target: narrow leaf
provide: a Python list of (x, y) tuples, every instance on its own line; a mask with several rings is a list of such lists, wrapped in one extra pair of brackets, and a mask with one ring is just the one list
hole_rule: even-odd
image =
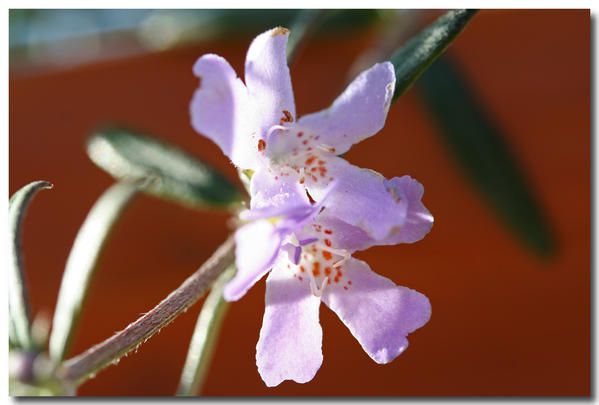
[(89, 212), (76, 237), (65, 267), (53, 320), (49, 346), (50, 357), (57, 363), (63, 359), (68, 351), (77, 322), (102, 250), (115, 224), (135, 194), (138, 188), (137, 184), (121, 182), (112, 186), (102, 194)]
[(114, 128), (95, 133), (88, 141), (88, 156), (100, 167), (118, 179), (145, 182), (139, 187), (144, 191), (156, 196), (174, 201), (185, 205), (204, 208), (231, 208), (241, 201), (241, 194), (233, 184), (214, 169), (203, 163), (196, 158), (164, 142), (123, 129)]
[(427, 71), (418, 82), (417, 86), (428, 107), (439, 125), (439, 132), (470, 180), (474, 183), (497, 213), (516, 234), (529, 246), (542, 255), (552, 253), (555, 247), (549, 225), (542, 214), (543, 211), (535, 199), (532, 189), (527, 183), (524, 175), (503, 136), (476, 98), (459, 72), (446, 58), (440, 58)]
[(235, 266), (232, 265), (219, 277), (213, 285), (210, 293), (205, 300), (199, 315), (189, 347), (177, 392), (177, 396), (196, 396), (204, 381), (207, 370), (211, 360), (215, 342), (220, 330), (221, 323), (223, 319), (229, 304), (224, 300), (222, 295), (225, 284), (232, 278), (235, 272)]
[(21, 247), (22, 223), (29, 204), (34, 196), (39, 190), (53, 188), (52, 184), (46, 181), (35, 181), (25, 186), (12, 195), (9, 201), (9, 254), (10, 258), (9, 271), (9, 337), (14, 345), (24, 349), (31, 349), (33, 344), (30, 327), (30, 317), (27, 290), (24, 279), (24, 271)]
[(431, 64), (434, 60), (440, 56), (464, 28), (477, 11), (475, 10), (452, 10), (443, 15), (416, 36), (411, 39), (392, 55), (390, 59), (395, 68), (396, 78), (395, 90), (393, 98), (393, 102), (397, 100)]

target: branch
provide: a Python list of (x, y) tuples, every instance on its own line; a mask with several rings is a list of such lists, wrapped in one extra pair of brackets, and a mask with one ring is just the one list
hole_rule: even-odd
[(212, 284), (234, 261), (234, 237), (229, 237), (202, 266), (154, 308), (143, 316), (115, 335), (100, 343), (78, 356), (64, 362), (62, 366), (56, 372), (58, 377), (72, 383), (79, 384), (95, 375), (98, 371), (112, 364), (150, 338), (201, 298), (203, 294)]

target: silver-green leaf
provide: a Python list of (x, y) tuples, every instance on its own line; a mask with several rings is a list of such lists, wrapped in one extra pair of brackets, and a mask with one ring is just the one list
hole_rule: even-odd
[(468, 178), (475, 186), (499, 217), (526, 245), (542, 256), (549, 256), (555, 252), (556, 244), (550, 224), (544, 210), (528, 181), (522, 168), (500, 128), (477, 98), (475, 93), (457, 67), (447, 57), (441, 57), (431, 66), (417, 83), (417, 89), (439, 127), (438, 133)]
[(231, 208), (240, 203), (242, 196), (237, 187), (214, 169), (185, 152), (162, 141), (124, 129), (114, 128), (96, 132), (89, 140), (87, 147), (88, 154), (94, 163), (118, 179), (129, 181), (142, 181), (140, 189), (150, 194), (189, 206), (203, 208)]
[(24, 349), (32, 349), (33, 343), (30, 327), (30, 317), (27, 290), (24, 278), (24, 270), (21, 246), (22, 224), (29, 204), (36, 193), (43, 189), (50, 189), (54, 186), (46, 181), (35, 181), (23, 187), (13, 194), (9, 201), (9, 270), (9, 336), (12, 345)]
[(100, 256), (108, 238), (117, 221), (136, 193), (138, 186), (134, 183), (120, 182), (115, 184), (102, 194), (89, 212), (76, 237), (67, 261), (60, 288), (52, 325), (52, 330), (49, 343), (49, 351), (51, 359), (56, 363), (62, 361), (69, 350), (75, 327), (77, 323), (94, 273)]
[(205, 300), (197, 320), (190, 344), (177, 391), (177, 396), (192, 396), (197, 395), (203, 384), (213, 353), (214, 348), (224, 316), (227, 310), (229, 303), (222, 297), (224, 288), (228, 281), (234, 276), (236, 269), (232, 264), (214, 283), (210, 293)]
[(418, 78), (430, 65), (433, 61), (439, 57), (465, 27), (478, 10), (451, 10), (442, 16), (410, 40), (392, 55), (390, 59), (395, 68), (396, 80), (393, 98), (393, 102), (397, 100)]

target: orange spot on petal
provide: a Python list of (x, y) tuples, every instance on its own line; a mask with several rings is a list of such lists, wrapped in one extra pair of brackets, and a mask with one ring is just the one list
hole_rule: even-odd
[(316, 276), (320, 275), (320, 262), (314, 262), (313, 264), (313, 268), (312, 272), (314, 276)]

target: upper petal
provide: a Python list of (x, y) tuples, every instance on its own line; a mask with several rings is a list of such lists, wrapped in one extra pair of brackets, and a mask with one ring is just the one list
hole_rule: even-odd
[(214, 141), (231, 160), (237, 166), (243, 169), (254, 169), (257, 165), (258, 154), (257, 145), (258, 140), (252, 135), (252, 129), (248, 122), (248, 101), (247, 90), (230, 65), (224, 58), (213, 54), (207, 54), (198, 59), (193, 68), (194, 74), (200, 79), (198, 87), (193, 96), (190, 106), (190, 112), (194, 129)]
[(403, 226), (393, 231), (381, 244), (413, 243), (422, 239), (430, 230), (434, 222), (434, 218), (422, 202), (424, 191), (423, 185), (409, 176), (401, 176), (386, 181), (387, 188), (399, 199), (400, 203), (405, 205), (407, 214)]
[(282, 206), (292, 207), (299, 206), (309, 206), (309, 201), (304, 188), (299, 183), (297, 174), (292, 172), (285, 176), (273, 172), (268, 168), (262, 168), (253, 174), (250, 184), (251, 206), (252, 209), (268, 206), (273, 206), (277, 207)]
[(319, 321), (319, 313), (320, 299), (312, 295), (307, 285), (294, 277), (292, 272), (285, 265), (286, 261), (278, 261), (267, 279), (266, 292), (266, 307), (257, 348), (256, 359), (258, 370), (266, 385), (270, 387), (275, 386), (286, 380), (293, 380), (299, 383), (305, 383), (312, 380), (322, 363), (322, 331)]
[(424, 187), (417, 181), (409, 176), (403, 176), (384, 181), (385, 186), (396, 201), (397, 209), (404, 217), (403, 224), (393, 227), (385, 237), (377, 239), (360, 227), (343, 221), (337, 217), (338, 213), (333, 207), (324, 211), (317, 220), (323, 229), (329, 229), (328, 237), (335, 248), (351, 251), (363, 250), (373, 246), (382, 245), (393, 245), (403, 243), (413, 243), (422, 239), (431, 229), (434, 221), (433, 217), (422, 202)]
[(325, 162), (327, 180), (321, 178), (318, 182), (307, 179), (306, 184), (312, 196), (318, 200), (330, 182), (336, 182), (335, 188), (331, 191), (326, 203), (326, 209), (322, 215), (335, 217), (348, 224), (360, 228), (375, 240), (381, 240), (387, 237), (393, 229), (402, 225), (406, 217), (406, 206), (399, 204), (385, 184), (386, 179), (380, 174), (372, 170), (360, 168), (349, 163), (343, 159), (332, 155)]
[(395, 285), (392, 281), (373, 272), (365, 262), (351, 258), (342, 265), (342, 280), (326, 287), (321, 298), (340, 318), (370, 357), (379, 364), (387, 363), (393, 360), (407, 348), (408, 344), (407, 335), (427, 323), (431, 314), (431, 307), (428, 298), (424, 295), (408, 288)]
[(275, 125), (290, 122), (295, 119), (295, 107), (291, 80), (286, 58), (286, 48), (289, 31), (281, 26), (258, 35), (251, 44), (246, 57), (245, 68), (245, 80), (252, 106), (252, 117), (260, 137), (264, 138), (268, 129)]
[(224, 298), (228, 301), (235, 301), (239, 299), (265, 274), (270, 270), (278, 255), (282, 240), (282, 236), (271, 222), (266, 219), (262, 219), (248, 223), (237, 230), (235, 236), (236, 246), (235, 250), (237, 271), (232, 280), (226, 284), (223, 294)]
[(308, 133), (320, 136), (320, 143), (335, 148), (335, 153), (340, 154), (346, 152), (352, 145), (377, 133), (384, 125), (393, 94), (395, 83), (395, 74), (393, 66), (390, 62), (376, 63), (369, 69), (363, 72), (355, 79), (349, 85), (328, 109), (301, 117), (298, 121), (298, 125)]

